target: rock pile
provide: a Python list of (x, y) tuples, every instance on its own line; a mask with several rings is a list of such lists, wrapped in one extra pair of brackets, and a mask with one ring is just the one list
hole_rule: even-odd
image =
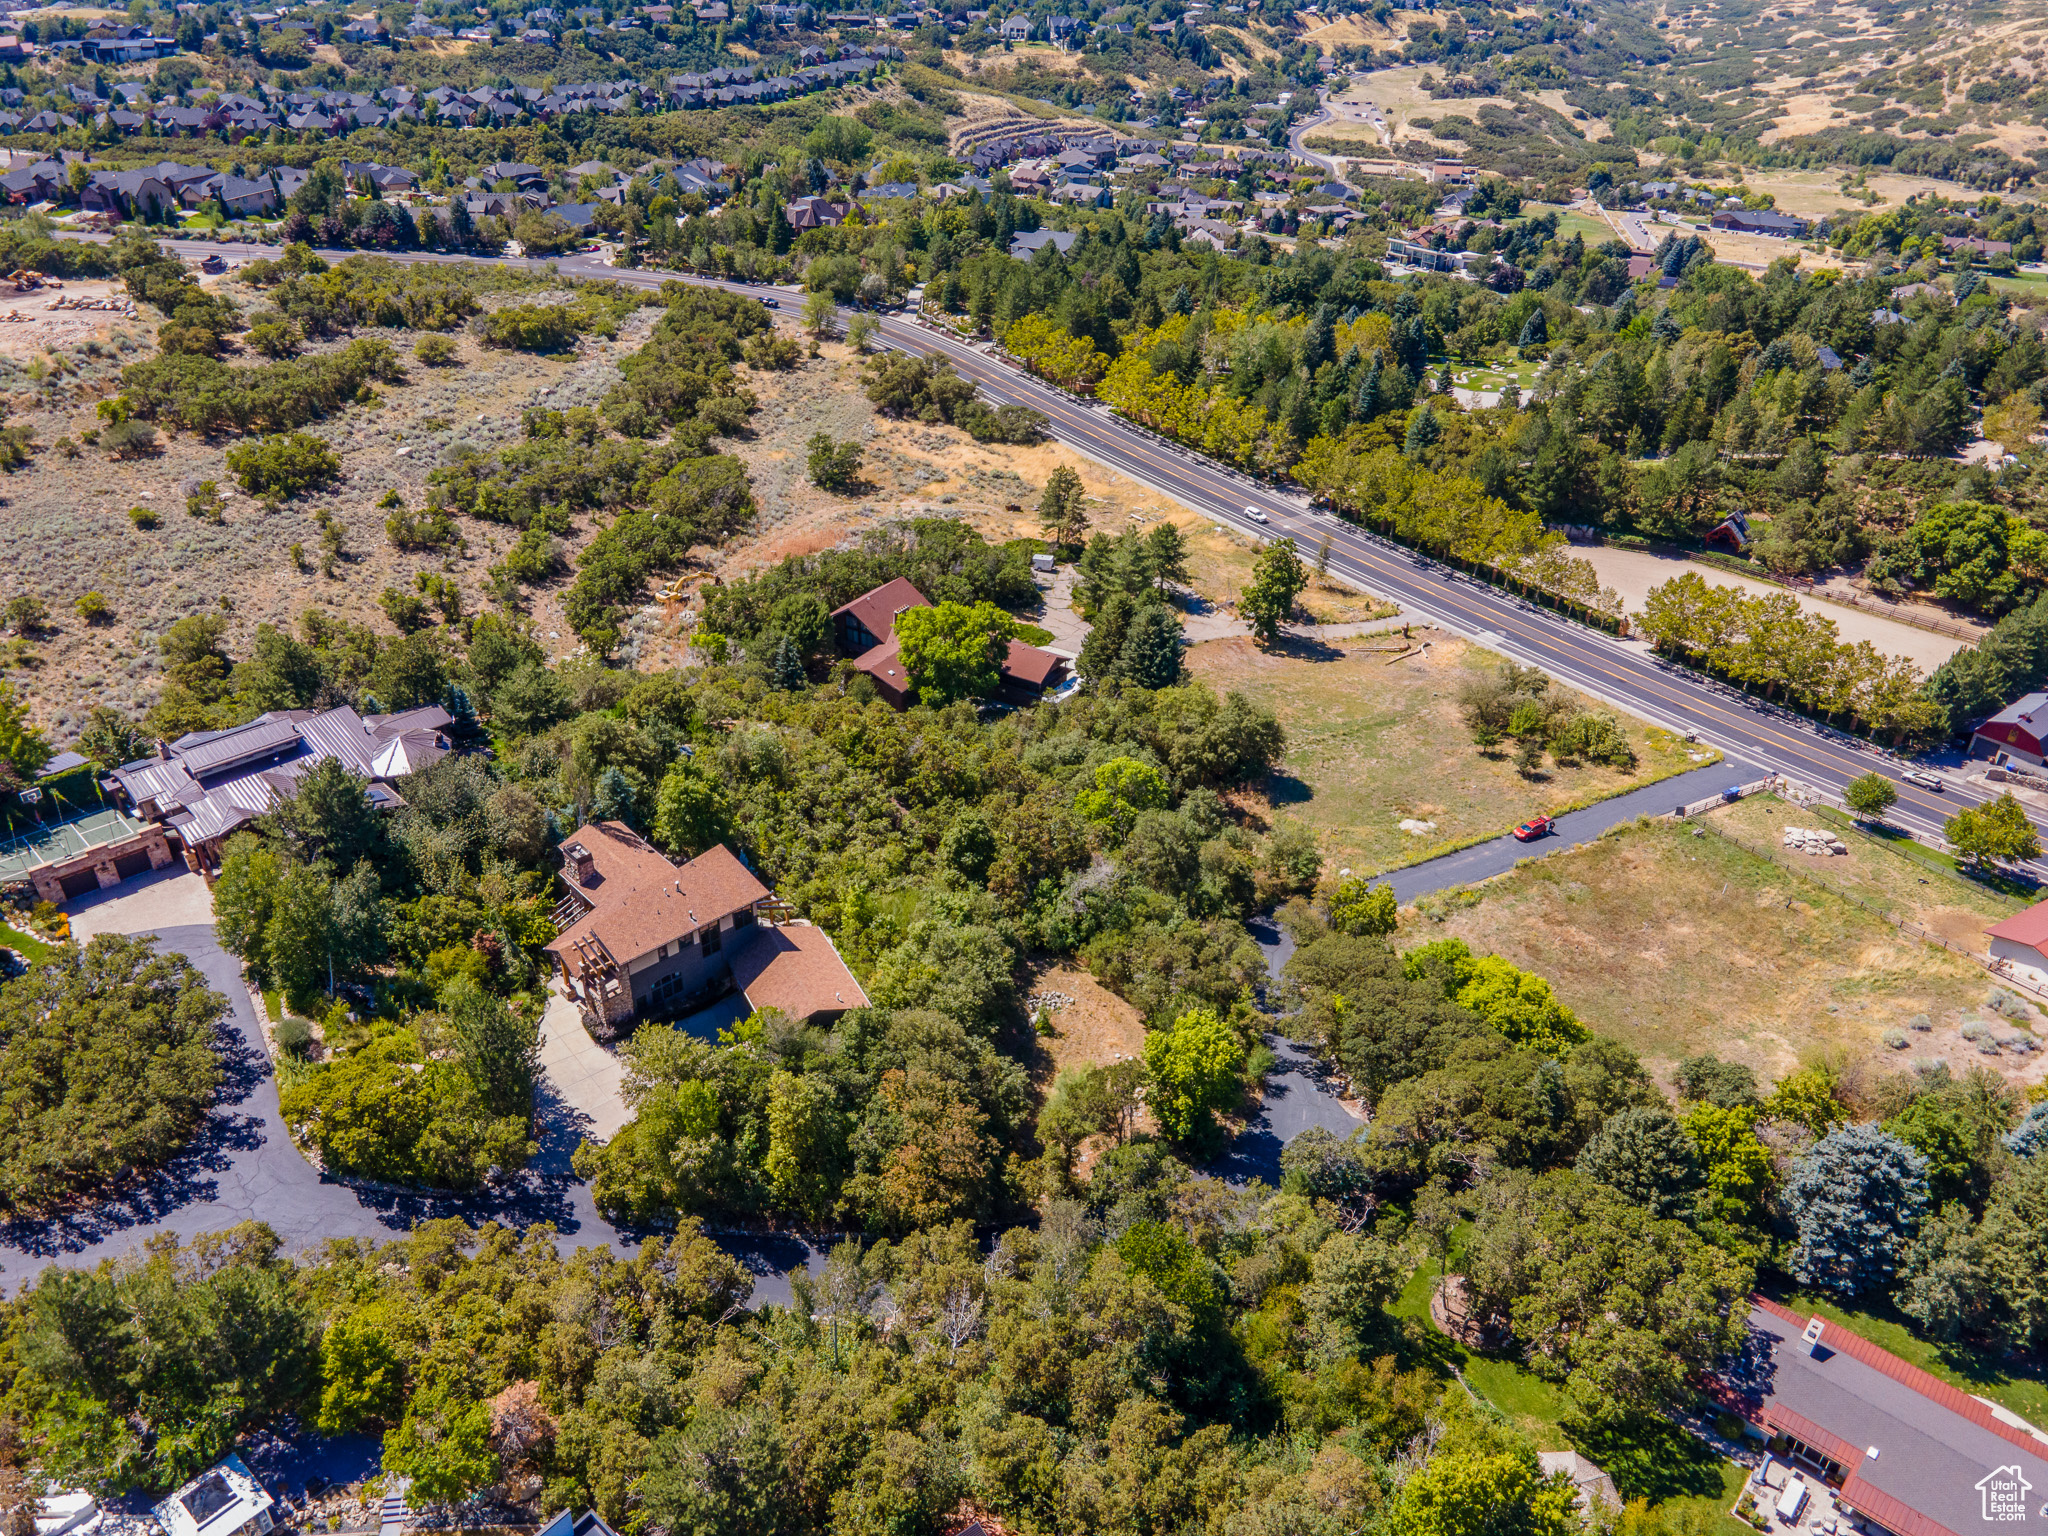
[(1844, 855), (1848, 852), (1845, 842), (1825, 830), (1788, 826), (1784, 829), (1783, 844), (1787, 849), (1815, 856)]

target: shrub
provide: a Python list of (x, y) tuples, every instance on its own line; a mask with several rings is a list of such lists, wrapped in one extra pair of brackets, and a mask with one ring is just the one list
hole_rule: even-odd
[(302, 347), (303, 339), (296, 326), (288, 321), (269, 321), (253, 325), (244, 339), (251, 348), (274, 360), (283, 360), (297, 356)]
[(128, 515), (131, 522), (137, 529), (150, 530), (159, 526), (160, 520), (159, 514), (153, 509), (141, 506), (134, 506), (129, 509)]
[(305, 425), (356, 398), (367, 382), (403, 382), (404, 372), (388, 341), (363, 337), (337, 352), (235, 369), (211, 357), (158, 356), (127, 367), (122, 376), (124, 395), (136, 416), (167, 422), (191, 431), (281, 431)]
[(20, 635), (29, 635), (39, 632), (47, 626), (49, 611), (47, 604), (34, 596), (23, 594), (12, 598), (0, 613), (8, 627)]
[(309, 1021), (297, 1015), (288, 1014), (275, 1026), (274, 1035), (279, 1051), (294, 1058), (303, 1057), (313, 1041), (313, 1027)]
[(129, 460), (153, 456), (159, 451), (156, 431), (147, 422), (131, 419), (116, 424), (99, 435), (99, 443), (114, 459)]
[(418, 361), (430, 367), (446, 366), (456, 360), (457, 350), (452, 342), (443, 337), (430, 335), (422, 338), (415, 346), (414, 353)]
[(554, 352), (572, 347), (585, 327), (582, 316), (569, 307), (561, 305), (514, 305), (496, 311), (484, 317), (479, 326), (479, 337), (486, 346), (534, 352)]
[(828, 433), (818, 433), (807, 441), (807, 472), (812, 484), (821, 489), (833, 492), (847, 491), (857, 486), (863, 451), (861, 444), (853, 439), (839, 444)]
[(425, 627), (429, 623), (427, 605), (423, 598), (388, 585), (380, 595), (379, 604), (388, 619), (403, 633), (410, 634)]
[(74, 608), (80, 618), (89, 624), (97, 624), (111, 618), (113, 611), (111, 602), (96, 589), (85, 593), (75, 600)]
[(795, 366), (801, 354), (797, 341), (769, 330), (754, 337), (743, 348), (743, 359), (752, 367), (765, 371), (785, 371)]
[(386, 521), (387, 535), (394, 547), (405, 550), (439, 550), (455, 544), (459, 536), (455, 521), (443, 508), (431, 507), (415, 513), (400, 506)]
[(287, 499), (331, 480), (340, 472), (340, 461), (325, 440), (297, 431), (239, 445), (227, 453), (227, 466), (248, 494)]
[(215, 523), (224, 521), (225, 502), (215, 481), (205, 480), (197, 483), (187, 496), (186, 509), (189, 515)]

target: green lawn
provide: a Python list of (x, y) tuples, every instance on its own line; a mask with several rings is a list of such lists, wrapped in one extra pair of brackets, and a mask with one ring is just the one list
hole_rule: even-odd
[[(1468, 1351), (1437, 1332), (1428, 1319), (1428, 1303), (1439, 1274), (1439, 1263), (1433, 1256), (1417, 1266), (1387, 1311), (1405, 1324), (1402, 1369), (1428, 1368), (1445, 1377), (1458, 1377), (1477, 1399), (1500, 1412), (1543, 1450), (1577, 1449), (1610, 1474), (1623, 1498), (1697, 1507), (1711, 1519), (1706, 1536), (1755, 1536), (1751, 1528), (1727, 1515), (1740, 1491), (1746, 1472), (1680, 1428), (1658, 1421), (1615, 1435), (1569, 1435), (1562, 1426), (1568, 1406), (1561, 1390), (1509, 1357)], [(1449, 1264), (1458, 1264), (1470, 1225), (1462, 1225), (1453, 1232)]]
[[(1379, 871), (1411, 864), (1500, 835), (1538, 813), (1556, 815), (1704, 765), (1706, 750), (1624, 715), (1617, 720), (1638, 758), (1633, 772), (1589, 763), (1547, 767), (1533, 777), (1519, 773), (1507, 752), (1474, 746), (1459, 713), (1458, 694), (1466, 680), (1497, 671), (1499, 657), (1441, 632), (1421, 630), (1412, 637), (1430, 644), (1402, 653), (1402, 636), (1259, 648), (1243, 637), (1206, 641), (1187, 652), (1189, 670), (1221, 692), (1237, 691), (1274, 709), (1287, 733), (1287, 758), (1264, 786), (1275, 813), (1296, 818), (1315, 832), (1330, 868)], [(1605, 713), (1598, 701), (1573, 695), (1582, 710)]]
[(39, 965), (54, 959), (59, 950), (40, 938), (0, 924), (0, 946), (19, 951), (30, 965)]

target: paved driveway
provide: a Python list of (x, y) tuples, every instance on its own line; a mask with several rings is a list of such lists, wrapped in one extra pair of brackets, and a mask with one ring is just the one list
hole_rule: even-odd
[(1665, 815), (1679, 805), (1706, 799), (1730, 785), (1755, 779), (1752, 769), (1724, 762), (1677, 775), (1557, 818), (1553, 834), (1526, 845), (1507, 834), (1460, 851), (1391, 872), (1383, 878), (1404, 905), (1422, 895), (1467, 884), (1507, 872), (1523, 859), (1540, 858), (1591, 840), (1608, 829), (1646, 815)]
[(598, 1142), (610, 1141), (630, 1118), (623, 1097), (623, 1068), (617, 1057), (591, 1038), (576, 1006), (559, 991), (551, 987), (548, 1007), (543, 1019), (540, 1061), (545, 1077), (562, 1102), (566, 1113), (580, 1121), (584, 1135)]
[(67, 903), (72, 935), (82, 944), (101, 933), (129, 934), (198, 926), (210, 927), (213, 920), (210, 889), (203, 878), (178, 863)]
[[(1343, 1139), (1366, 1123), (1343, 1105), (1331, 1085), (1327, 1071), (1312, 1047), (1277, 1033), (1265, 1037), (1278, 1062), (1265, 1081), (1260, 1111), (1231, 1142), (1222, 1157), (1204, 1170), (1235, 1183), (1257, 1180), (1277, 1185), (1281, 1178), (1280, 1155), (1283, 1148), (1305, 1130), (1318, 1125)], [(1265, 956), (1269, 981), (1277, 980), (1295, 948), (1293, 940), (1269, 914), (1251, 918), (1245, 925)]]
[(221, 950), (210, 925), (157, 930), (164, 949), (185, 954), (231, 1005), (220, 1036), (226, 1076), (217, 1106), (186, 1154), (118, 1197), (66, 1215), (0, 1223), (0, 1283), (12, 1288), (53, 1262), (90, 1263), (131, 1250), (152, 1235), (168, 1232), (187, 1239), (253, 1219), (267, 1222), (291, 1249), (314, 1247), (333, 1237), (387, 1239), (404, 1234), (420, 1221), (454, 1214), (476, 1222), (493, 1219), (522, 1227), (541, 1220), (553, 1223), (567, 1246), (607, 1245), (630, 1253), (639, 1238), (620, 1232), (598, 1215), (586, 1186), (574, 1177), (568, 1162), (581, 1135), (576, 1120), (556, 1096), (542, 1094), (540, 1155), (524, 1174), (498, 1191), (459, 1197), (356, 1187), (317, 1172), (294, 1147), (280, 1118), (278, 1090), (236, 958)]
[[(0, 1290), (13, 1291), (53, 1263), (82, 1267), (135, 1251), (150, 1237), (167, 1232), (186, 1239), (251, 1220), (263, 1220), (279, 1233), (288, 1251), (315, 1248), (331, 1238), (393, 1239), (422, 1221), (455, 1215), (475, 1225), (492, 1220), (522, 1228), (541, 1221), (554, 1225), (562, 1250), (602, 1246), (630, 1256), (646, 1234), (617, 1227), (598, 1213), (587, 1185), (574, 1174), (570, 1158), (587, 1130), (597, 1133), (597, 1118), (544, 1077), (538, 1102), (539, 1153), (528, 1169), (500, 1189), (464, 1196), (356, 1186), (320, 1173), (297, 1151), (282, 1123), (277, 1086), (237, 959), (221, 950), (210, 922), (149, 929), (105, 929), (152, 933), (167, 951), (185, 954), (231, 1005), (219, 1037), (226, 1076), (218, 1103), (193, 1144), (178, 1160), (115, 1198), (61, 1216), (0, 1222)], [(756, 1303), (789, 1303), (789, 1272), (819, 1262), (821, 1254), (800, 1238), (778, 1234), (716, 1233), (718, 1242), (754, 1274)], [(153, 890), (129, 890), (103, 923), (190, 897), (167, 881)], [(585, 1098), (594, 1094), (598, 1069), (592, 1063), (579, 1084)]]

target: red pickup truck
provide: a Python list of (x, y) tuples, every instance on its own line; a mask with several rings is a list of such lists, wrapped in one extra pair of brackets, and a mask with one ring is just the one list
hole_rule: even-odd
[(1533, 841), (1554, 831), (1554, 819), (1548, 816), (1537, 816), (1517, 827), (1512, 835), (1518, 840), (1526, 842)]

